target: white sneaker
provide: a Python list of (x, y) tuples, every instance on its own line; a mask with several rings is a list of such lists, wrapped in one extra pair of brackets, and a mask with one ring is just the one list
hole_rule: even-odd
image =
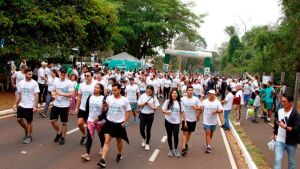
[(86, 153), (86, 154), (81, 155), (81, 158), (87, 161), (90, 161), (91, 159), (90, 155)]
[(146, 146), (146, 140), (143, 140), (141, 146), (144, 147)]
[(237, 122), (233, 125), (240, 125), (240, 122)]
[(148, 151), (149, 151), (150, 147), (149, 144), (146, 144), (145, 146), (145, 150)]

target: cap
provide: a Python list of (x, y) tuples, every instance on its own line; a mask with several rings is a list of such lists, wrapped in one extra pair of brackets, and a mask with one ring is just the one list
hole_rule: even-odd
[(62, 67), (58, 70), (62, 73), (66, 73), (67, 71), (66, 67)]
[(41, 65), (47, 65), (47, 63), (43, 61), (42, 63), (41, 61)]
[(208, 93), (211, 94), (215, 94), (215, 91), (213, 90), (209, 90)]

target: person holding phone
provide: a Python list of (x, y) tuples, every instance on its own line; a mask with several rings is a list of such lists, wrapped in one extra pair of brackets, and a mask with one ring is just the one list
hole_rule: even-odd
[[(150, 147), (149, 144), (151, 136), (151, 130), (154, 118), (155, 109), (156, 111), (160, 105), (158, 100), (154, 93), (155, 92), (154, 87), (150, 85), (151, 86), (147, 86), (146, 91), (146, 93), (142, 94), (137, 103), (140, 108), (140, 115), (139, 113), (140, 121), (140, 133), (143, 139), (142, 142), (142, 147), (145, 147), (145, 151), (149, 151)], [(145, 130), (146, 128), (146, 132), (145, 134)]]
[(283, 95), (281, 99), (283, 107), (283, 108), (278, 111), (278, 114), (275, 114), (275, 120), (273, 130), (274, 128), (272, 139), (276, 141), (275, 146), (275, 156), (274, 169), (281, 169), (282, 167), (282, 159), (285, 151), (287, 151), (288, 159), (288, 168), (291, 169), (296, 169), (296, 152), (297, 146), (300, 142), (300, 116), (296, 109), (293, 106), (294, 99), (293, 96), (289, 96)]

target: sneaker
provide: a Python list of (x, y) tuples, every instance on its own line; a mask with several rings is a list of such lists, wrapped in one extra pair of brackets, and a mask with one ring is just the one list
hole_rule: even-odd
[(91, 159), (90, 155), (87, 153), (82, 155), (81, 154), (81, 158), (85, 160), (86, 161), (90, 161)]
[(24, 138), (22, 139), (23, 141), (27, 138), (28, 132), (25, 132)]
[(32, 136), (27, 136), (25, 140), (23, 140), (23, 144), (30, 144), (28, 143), (32, 142)]
[(45, 114), (41, 112), (38, 114), (44, 118), (46, 118), (46, 114)]
[(224, 128), (225, 128), (225, 125), (224, 124), (219, 127)]
[(147, 151), (149, 151), (150, 147), (149, 144), (146, 144), (145, 149)]
[(175, 157), (179, 158), (181, 155), (179, 150), (177, 149), (174, 150), (175, 154), (174, 152), (175, 156)]
[(122, 159), (122, 155), (120, 154), (118, 154), (116, 160), (117, 163), (121, 163), (123, 158)]
[(80, 143), (82, 145), (84, 145), (84, 142), (87, 137), (88, 136), (85, 136), (81, 138)]
[(54, 142), (58, 142), (59, 140), (62, 136), (62, 134), (57, 134), (54, 140)]
[(138, 120), (137, 117), (134, 117), (133, 122), (134, 124), (138, 124)]
[(240, 122), (236, 122), (236, 123), (233, 124), (235, 125), (240, 125)]
[(187, 149), (185, 148), (183, 149), (182, 150), (182, 156), (185, 156), (187, 153)]
[(170, 150), (168, 154), (169, 157), (173, 157), (174, 153), (173, 150)]
[(271, 122), (271, 120), (268, 116), (267, 121), (267, 122)]
[(224, 130), (228, 130), (227, 131), (231, 129), (226, 127), (225, 126)]
[(207, 153), (211, 153), (211, 148), (212, 147), (208, 146), (207, 145), (205, 153), (206, 152)]
[(106, 166), (105, 161), (106, 160), (102, 159), (96, 164), (102, 168), (105, 168)]
[(62, 145), (65, 143), (65, 140), (62, 136), (59, 141), (59, 144)]
[(146, 146), (146, 140), (143, 140), (141, 146), (144, 147)]

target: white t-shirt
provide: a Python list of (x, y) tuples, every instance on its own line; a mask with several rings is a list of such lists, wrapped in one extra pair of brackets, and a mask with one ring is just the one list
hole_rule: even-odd
[(34, 106), (34, 94), (40, 92), (38, 84), (35, 80), (26, 81), (26, 79), (24, 79), (19, 82), (18, 92), (21, 93), (21, 99), (19, 103), (19, 107), (20, 106), (24, 108), (33, 108)]
[(106, 101), (109, 107), (107, 114), (107, 119), (112, 122), (117, 123), (121, 123), (125, 121), (125, 115), (127, 111), (131, 111), (131, 107), (127, 98), (122, 96), (120, 98), (116, 98), (112, 95), (107, 97)]
[(48, 82), (48, 91), (50, 92), (54, 90), (54, 88), (53, 84), (55, 79), (58, 79), (56, 76), (53, 80), (52, 76), (49, 76), (48, 79), (47, 84)]
[(42, 80), (41, 77), (45, 77), (45, 69), (41, 67), (38, 69), (38, 81), (36, 81), (40, 84), (45, 84), (45, 80)]
[(177, 88), (179, 83), (179, 79), (175, 78), (174, 78), (171, 85), (172, 88)]
[(23, 80), (24, 78), (25, 80), (25, 73), (24, 75), (21, 71), (17, 71), (11, 76), (16, 79), (16, 85), (17, 89), (18, 87), (19, 82)]
[[(104, 96), (98, 96), (92, 95), (89, 100), (89, 113), (88, 120), (86, 121), (94, 122), (101, 114), (102, 113), (103, 101)], [(104, 120), (100, 121), (97, 123), (103, 123), (106, 121)]]
[(45, 74), (48, 78), (49, 75), (50, 77), (51, 71), (47, 66), (44, 70)]
[(181, 89), (183, 97), (184, 96), (186, 96), (186, 91), (187, 93), (186, 89), (187, 91), (187, 86), (186, 85), (182, 85)]
[(125, 91), (127, 95), (127, 97), (130, 103), (136, 103), (137, 101), (137, 94), (140, 92), (138, 86), (134, 84), (132, 85), (127, 85)]
[(247, 82), (244, 86), (243, 91), (244, 89), (244, 94), (249, 95), (251, 92), (251, 87)]
[(253, 106), (257, 107), (261, 106), (261, 100), (259, 95), (257, 95), (254, 100)]
[(237, 93), (235, 95), (235, 97), (239, 97), (240, 95), (240, 105), (244, 105), (244, 99), (242, 90), (241, 90), (237, 91)]
[(204, 90), (201, 84), (194, 84), (192, 85), (194, 90), (193, 91), (194, 94), (197, 95), (203, 95)]
[(146, 91), (146, 88), (147, 86), (145, 82), (140, 81), (138, 84), (140, 92), (141, 91)]
[(223, 106), (224, 108), (224, 110), (231, 110), (232, 108), (234, 96), (231, 92), (229, 94), (228, 92), (225, 98), (225, 102), (226, 101)]
[(223, 108), (220, 101), (216, 99), (212, 102), (207, 99), (205, 99), (202, 103), (204, 107), (203, 116), (203, 124), (208, 125), (216, 125), (217, 123), (217, 114), (212, 115), (214, 114), (211, 113), (217, 110), (223, 110)]
[[(148, 101), (148, 104), (150, 105), (154, 105), (156, 107), (160, 106), (160, 104), (156, 96), (150, 97), (152, 96), (148, 96), (145, 92), (144, 94), (142, 94), (138, 100), (138, 104), (140, 104), (144, 103)], [(149, 114), (154, 113), (155, 110), (151, 108), (150, 107), (150, 106), (146, 105), (142, 107), (141, 107), (140, 111), (144, 114)]]
[[(277, 138), (276, 136), (276, 141), (280, 142), (285, 143), (286, 137), (286, 131), (283, 127), (282, 129), (279, 125), (278, 129)], [(283, 108), (279, 110), (278, 113), (278, 120), (281, 121), (281, 120), (285, 121), (285, 124), (287, 124), (286, 118), (287, 119), (288, 119), (293, 109), (292, 108), (289, 112), (285, 112)]]
[[(162, 110), (166, 111), (170, 111), (171, 113), (171, 115), (165, 115), (165, 119), (170, 123), (175, 124), (180, 124), (181, 120), (180, 113), (180, 107), (178, 101), (174, 101), (173, 104), (173, 106), (169, 109), (171, 110), (168, 110), (168, 106), (169, 100), (166, 100), (163, 105), (162, 108)], [(184, 106), (181, 101), (181, 112), (185, 112)]]
[[(73, 85), (72, 84), (70, 80), (66, 79), (63, 80), (63, 82), (60, 78), (58, 78), (53, 81), (54, 90), (56, 90), (63, 93), (68, 93), (74, 91)], [(70, 97), (63, 96), (59, 96), (53, 101), (54, 106), (62, 108), (65, 108), (70, 106)]]
[(155, 80), (148, 80), (147, 83), (147, 85), (150, 85), (154, 87), (155, 93), (157, 92), (157, 81)]
[(231, 81), (230, 86), (232, 89), (232, 91), (236, 91), (236, 86), (238, 85), (234, 82), (232, 82)]
[(198, 97), (192, 96), (192, 98), (184, 97), (181, 98), (181, 100), (183, 104), (185, 109), (186, 121), (193, 122), (195, 122), (197, 120), (196, 117), (196, 109), (195, 111), (192, 107), (193, 105), (196, 106), (202, 106), (202, 104)]
[(169, 79), (164, 79), (164, 87), (168, 88), (171, 87), (172, 83), (173, 82)]
[(78, 94), (81, 94), (81, 96), (80, 109), (84, 111), (86, 110), (86, 106), (87, 98), (91, 95), (92, 95), (94, 91), (95, 83), (92, 81), (88, 86), (86, 83), (86, 82), (81, 83), (79, 87)]
[(80, 75), (80, 79), (82, 83), (86, 82), (85, 75), (85, 73), (83, 73)]

